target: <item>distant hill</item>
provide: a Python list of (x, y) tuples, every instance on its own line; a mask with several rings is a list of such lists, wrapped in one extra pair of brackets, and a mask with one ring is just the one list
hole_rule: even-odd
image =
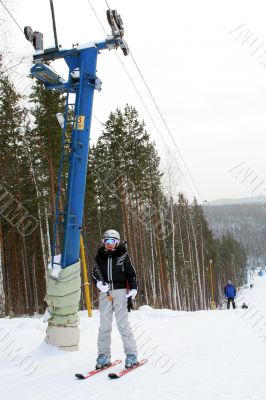
[[(235, 203), (219, 203), (228, 200), (217, 200), (218, 204), (214, 202), (203, 204), (203, 209), (207, 219), (209, 226), (215, 237), (220, 237), (227, 232), (229, 232), (243, 245), (246, 250), (249, 261), (250, 267), (264, 267), (266, 264), (266, 199), (264, 196), (264, 201), (255, 201), (255, 197), (251, 198), (243, 199), (235, 199)], [(262, 199), (261, 195), (258, 199)]]
[(238, 204), (242, 204), (261, 203), (265, 203), (266, 205), (266, 196), (252, 196), (254, 197), (249, 197), (233, 199), (219, 199), (204, 203), (203, 206), (204, 204), (209, 205), (207, 204), (215, 205), (219, 205)]

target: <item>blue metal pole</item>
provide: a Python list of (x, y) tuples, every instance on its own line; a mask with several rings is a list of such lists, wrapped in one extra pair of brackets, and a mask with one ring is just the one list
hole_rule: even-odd
[(65, 59), (72, 70), (78, 66), (80, 76), (79, 83), (76, 95), (75, 108), (75, 121), (72, 132), (69, 175), (68, 176), (68, 187), (65, 223), (64, 230), (64, 236), (61, 263), (62, 269), (74, 263), (79, 259), (80, 241), (80, 232), (82, 225), (84, 202), (86, 183), (87, 168), (89, 149), (91, 119), (96, 76), (96, 67), (98, 51), (96, 47), (91, 47), (80, 51), (79, 55), (71, 56)]
[[(31, 69), (31, 74), (44, 83), (47, 89), (57, 90), (63, 92), (72, 93), (76, 93), (74, 120), (71, 142), (71, 149), (69, 162), (68, 175), (66, 207), (63, 213), (58, 211), (58, 201), (56, 205), (56, 217), (54, 229), (54, 236), (52, 246), (52, 265), (55, 265), (54, 259), (56, 244), (56, 233), (60, 215), (64, 215), (64, 230), (63, 245), (60, 246), (60, 252), (61, 256), (60, 265), (64, 268), (73, 264), (79, 259), (80, 239), (80, 233), (82, 226), (83, 212), (86, 182), (87, 166), (89, 150), (90, 132), (93, 98), (95, 88), (99, 89), (99, 81), (96, 76), (96, 71), (97, 55), (100, 50), (121, 48), (125, 56), (129, 54), (129, 50), (127, 45), (123, 38), (124, 34), (123, 23), (121, 18), (117, 11), (108, 9), (107, 12), (107, 19), (112, 31), (112, 35), (107, 37), (104, 41), (91, 42), (68, 50), (59, 50), (56, 44), (56, 48), (43, 50), (43, 48), (36, 45), (37, 39), (43, 35), (38, 32), (34, 33), (30, 27), (25, 27), (27, 39), (34, 45), (36, 53), (33, 57), (35, 64)], [(69, 68), (69, 78), (67, 82), (45, 64), (44, 62), (64, 58)], [(60, 163), (58, 197), (59, 201), (60, 193), (60, 184), (64, 154), (62, 154), (62, 158)], [(67, 126), (68, 103), (66, 107), (65, 117), (64, 134)], [(66, 142), (63, 137), (63, 144)]]

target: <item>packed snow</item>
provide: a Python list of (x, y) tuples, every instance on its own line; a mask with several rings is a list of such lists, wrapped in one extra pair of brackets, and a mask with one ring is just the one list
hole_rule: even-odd
[[(80, 312), (80, 327), (81, 333), (80, 350), (75, 352), (65, 352), (44, 343), (46, 325), (41, 317), (30, 318), (0, 319), (0, 366), (1, 400), (70, 400), (101, 399), (116, 400), (120, 398), (127, 400), (140, 399), (155, 400), (266, 400), (266, 381), (265, 377), (266, 349), (266, 277), (254, 276), (254, 286), (251, 290), (249, 285), (238, 293), (237, 309), (188, 312), (153, 309), (147, 305), (129, 314), (130, 322), (135, 334), (139, 348), (139, 359), (148, 358), (150, 362), (118, 380), (110, 380), (107, 376), (109, 372), (119, 371), (123, 364), (85, 380), (76, 380), (74, 376), (76, 372), (85, 373), (94, 368), (97, 351), (97, 337), (99, 322), (99, 312), (95, 310), (92, 318), (88, 318), (87, 312)], [(120, 337), (114, 322), (112, 337), (112, 359), (124, 358)], [(240, 309), (243, 302), (248, 305), (249, 309)]]

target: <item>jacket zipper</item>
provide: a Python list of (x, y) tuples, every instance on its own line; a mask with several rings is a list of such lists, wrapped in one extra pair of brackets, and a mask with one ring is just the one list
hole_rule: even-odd
[(114, 289), (113, 288), (112, 275), (112, 257), (109, 256), (108, 259), (107, 269), (107, 273), (108, 281), (110, 286), (110, 290)]
[(113, 287), (112, 272), (113, 272), (112, 269), (112, 259), (110, 256), (110, 264), (109, 262), (110, 268), (110, 288), (112, 291)]
[(109, 265), (109, 257), (108, 255), (107, 268), (107, 276), (108, 282), (110, 282), (110, 278)]

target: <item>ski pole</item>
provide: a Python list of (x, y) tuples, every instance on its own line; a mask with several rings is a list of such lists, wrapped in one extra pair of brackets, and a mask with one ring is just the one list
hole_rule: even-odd
[(82, 234), (80, 237), (80, 250), (82, 263), (83, 273), (84, 286), (85, 298), (86, 307), (88, 312), (88, 316), (91, 317), (92, 317), (92, 313), (90, 295), (90, 286), (88, 280), (87, 270), (86, 259), (84, 248), (84, 242)]
[[(100, 279), (101, 280), (103, 285), (105, 284), (105, 281), (104, 280), (101, 272), (97, 262), (96, 259), (97, 258), (94, 258), (95, 266), (96, 269)], [(113, 301), (113, 299), (109, 291), (109, 289), (106, 294), (107, 294), (107, 296), (108, 300)]]
[[(135, 309), (134, 308), (132, 297), (128, 297), (127, 300), (127, 308), (128, 312), (131, 312), (131, 309)], [(127, 282), (127, 294), (130, 291), (128, 279)], [(124, 241), (123, 244), (125, 247), (127, 251), (127, 241)]]

